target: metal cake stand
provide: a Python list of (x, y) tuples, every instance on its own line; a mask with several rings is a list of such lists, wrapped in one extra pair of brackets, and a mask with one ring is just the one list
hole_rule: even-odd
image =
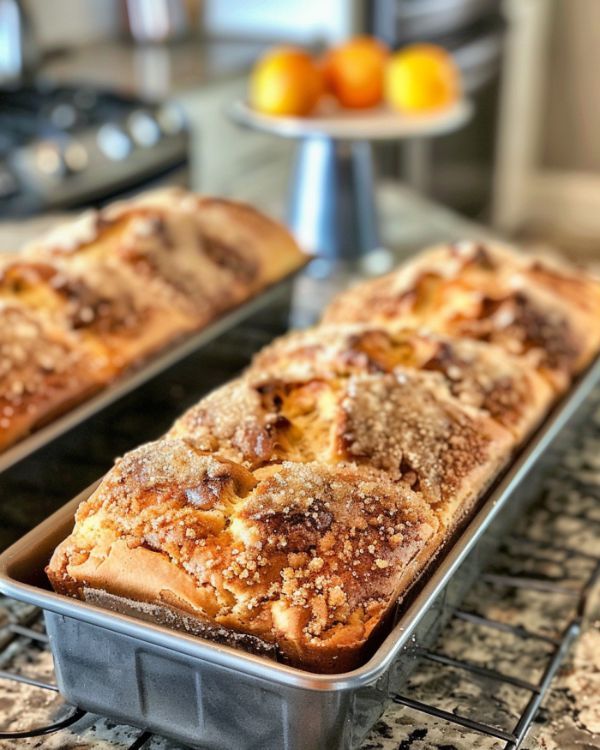
[(298, 143), (288, 206), (288, 223), (302, 247), (329, 261), (356, 261), (381, 248), (377, 216), (372, 149), (372, 142), (434, 137), (454, 131), (468, 122), (473, 112), (472, 102), (462, 99), (449, 108), (431, 114), (406, 116), (384, 107), (360, 111), (324, 109), (312, 117), (277, 117), (256, 112), (244, 100), (235, 101), (229, 108), (230, 117), (240, 125), (279, 137), (297, 139)]

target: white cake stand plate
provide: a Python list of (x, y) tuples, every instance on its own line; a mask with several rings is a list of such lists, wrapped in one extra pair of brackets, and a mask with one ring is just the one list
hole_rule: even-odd
[(229, 114), (239, 124), (280, 137), (302, 139), (314, 137), (323, 137), (338, 140), (365, 140), (369, 141), (394, 140), (439, 136), (453, 131), (463, 126), (472, 116), (472, 103), (466, 99), (461, 99), (451, 106), (442, 110), (425, 114), (405, 115), (384, 106), (366, 110), (348, 110), (334, 109), (325, 105), (315, 115), (308, 117), (275, 116), (263, 114), (253, 109), (244, 100), (237, 100), (230, 107)]

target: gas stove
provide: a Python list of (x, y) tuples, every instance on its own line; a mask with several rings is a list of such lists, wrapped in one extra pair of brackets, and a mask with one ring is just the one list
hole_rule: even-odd
[(188, 157), (188, 137), (184, 115), (175, 103), (149, 103), (131, 96), (88, 86), (65, 86), (39, 81), (10, 89), (0, 89), (0, 216), (21, 216), (50, 210), (54, 211), (100, 203), (159, 182), (185, 182)]

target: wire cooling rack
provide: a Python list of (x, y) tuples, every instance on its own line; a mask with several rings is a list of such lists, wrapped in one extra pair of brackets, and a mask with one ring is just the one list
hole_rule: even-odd
[[(589, 594), (600, 577), (600, 558), (572, 548), (537, 541), (536, 546), (541, 560), (548, 559), (545, 555), (554, 553), (563, 556), (562, 563), (566, 569), (567, 563), (583, 559), (590, 563), (589, 575), (576, 587), (566, 585), (567, 575), (562, 579), (556, 576), (533, 576), (487, 573), (482, 576), (482, 580), (490, 584), (541, 592), (549, 596), (566, 595), (575, 599), (575, 613), (558, 637), (530, 630), (520, 625), (514, 625), (462, 609), (454, 609), (452, 617), (465, 621), (478, 628), (488, 628), (510, 634), (516, 638), (526, 641), (547, 644), (551, 649), (539, 680), (525, 679), (482, 666), (465, 659), (458, 659), (430, 650), (421, 651), (417, 656), (443, 667), (451, 667), (473, 675), (489, 679), (499, 684), (509, 685), (525, 691), (531, 695), (512, 729), (508, 731), (496, 726), (416, 700), (406, 695), (394, 695), (392, 700), (396, 703), (505, 742), (504, 750), (518, 750), (535, 717), (555, 675), (570, 647), (581, 631), (582, 623)], [(523, 549), (531, 549), (531, 540), (513, 537), (511, 547), (513, 554), (518, 542), (522, 543)]]

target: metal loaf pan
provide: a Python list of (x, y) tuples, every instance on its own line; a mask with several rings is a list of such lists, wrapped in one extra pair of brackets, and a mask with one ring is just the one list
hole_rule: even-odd
[(107, 386), (73, 408), (66, 411), (4, 451), (0, 455), (0, 472), (4, 471), (33, 453), (45, 445), (140, 386), (196, 350), (207, 344), (248, 317), (262, 310), (287, 293), (291, 296), (291, 285), (293, 279), (301, 269), (302, 266), (259, 293), (254, 297), (229, 310), (198, 332), (186, 335), (155, 354), (139, 365), (134, 366)]
[(368, 662), (354, 671), (335, 675), (313, 674), (179, 632), (55, 594), (49, 588), (43, 569), (57, 543), (71, 531), (76, 505), (94, 490), (92, 486), (0, 555), (0, 591), (39, 606), (44, 610), (60, 691), (72, 704), (207, 750), (342, 750), (357, 748), (384, 709), (388, 696), (401, 688), (415, 663), (414, 646), (432, 646), (450, 608), (456, 605), (481, 568), (503, 531), (535, 496), (537, 483), (580, 417), (585, 415), (587, 398), (600, 379), (600, 359), (582, 375), (486, 495), (478, 512), (431, 571), (408, 605), (399, 610), (395, 623)]

